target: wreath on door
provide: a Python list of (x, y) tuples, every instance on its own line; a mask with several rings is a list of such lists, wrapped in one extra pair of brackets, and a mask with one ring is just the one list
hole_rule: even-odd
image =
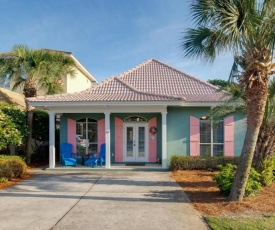
[(151, 126), (153, 127), (150, 127), (149, 132), (150, 130), (150, 133), (154, 135), (155, 134), (157, 133), (157, 128), (155, 126)]

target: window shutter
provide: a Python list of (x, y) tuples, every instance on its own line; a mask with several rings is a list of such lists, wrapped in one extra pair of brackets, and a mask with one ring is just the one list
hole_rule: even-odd
[(234, 157), (234, 118), (235, 117), (231, 116), (224, 119), (224, 156), (230, 157)]
[(67, 142), (72, 144), (73, 146), (73, 150), (72, 148), (73, 153), (76, 153), (76, 121), (72, 119), (68, 118), (67, 121), (67, 133), (68, 131), (67, 138)]
[(123, 162), (123, 120), (122, 120), (119, 118), (115, 117), (115, 162)]
[(198, 118), (191, 116), (190, 117), (190, 156), (200, 156), (200, 120)]
[(157, 117), (153, 117), (155, 118), (150, 119), (148, 123), (149, 128), (148, 133), (149, 133), (148, 137), (149, 149), (149, 162), (156, 162), (157, 158), (157, 133), (153, 134), (149, 132), (150, 128), (153, 127), (157, 127)]
[(105, 143), (105, 118), (98, 120), (98, 144), (97, 142), (98, 146), (98, 154), (100, 151), (101, 145)]

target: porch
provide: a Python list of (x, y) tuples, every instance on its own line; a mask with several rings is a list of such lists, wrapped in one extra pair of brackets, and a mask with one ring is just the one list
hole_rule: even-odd
[[(86, 154), (99, 153), (100, 144), (101, 146), (104, 142), (106, 146), (106, 156), (104, 169), (116, 168), (128, 170), (130, 166), (125, 164), (133, 164), (142, 163), (146, 166), (136, 166), (146, 168), (160, 168), (167, 169), (167, 107), (165, 106), (129, 106), (109, 106), (85, 107), (77, 108), (78, 112), (68, 108), (62, 108), (62, 110), (49, 110), (50, 124), (50, 161), (49, 168), (53, 169), (60, 166), (55, 164), (55, 138), (54, 134), (55, 124), (55, 117), (57, 114), (61, 115), (60, 130), (60, 143), (68, 142), (74, 145), (73, 152), (78, 153), (76, 142), (76, 136), (79, 136), (79, 130), (77, 122), (82, 121), (81, 126), (86, 130), (85, 141), (88, 143), (86, 147)], [(97, 123), (97, 140), (92, 140), (87, 137), (91, 121)], [(79, 170), (85, 170), (86, 167), (79, 166)], [(131, 152), (129, 157), (129, 147)], [(89, 144), (92, 148), (88, 148)], [(162, 165), (156, 164), (158, 162)]]

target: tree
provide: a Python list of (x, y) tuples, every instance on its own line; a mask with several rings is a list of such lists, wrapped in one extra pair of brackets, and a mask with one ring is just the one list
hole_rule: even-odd
[[(13, 47), (12, 51), (8, 53), (0, 53), (0, 78), (5, 79), (9, 79), (12, 83), (14, 81), (13, 90), (21, 87), (23, 90), (24, 97), (33, 97), (37, 96), (37, 90), (41, 88), (45, 90), (47, 94), (62, 93), (62, 83), (63, 85), (62, 77), (69, 75), (69, 76), (74, 77), (75, 72), (73, 68), (75, 64), (72, 58), (63, 54), (62, 52), (47, 50), (34, 50), (22, 45), (18, 45)], [(30, 132), (26, 142), (26, 153), (27, 163), (30, 163), (31, 147), (31, 129)], [(32, 113), (27, 104), (27, 118), (31, 128), (32, 118)]]
[(219, 89), (223, 89), (230, 85), (230, 83), (231, 82), (220, 79), (214, 79), (212, 80), (208, 80), (207, 82), (219, 88)]
[(28, 126), (26, 120), (26, 114), (14, 106), (1, 102), (0, 103), (0, 150), (2, 150), (7, 149), (9, 144), (20, 145), (22, 145), (26, 138), (28, 134)]
[(31, 157), (31, 159), (32, 163), (39, 162), (43, 162), (48, 161), (49, 157), (48, 151), (49, 147), (48, 145), (49, 137), (49, 115), (47, 112), (39, 110), (35, 110), (33, 114), (32, 139), (33, 137), (34, 142), (33, 151), (34, 152)]
[(247, 128), (243, 147), (236, 175), (229, 198), (232, 201), (236, 200), (241, 201), (244, 195), (245, 189), (250, 171), (255, 148), (259, 132), (264, 115), (265, 107), (268, 95), (268, 77), (274, 73), (274, 63), (272, 63), (273, 53), (275, 38), (275, 0), (269, 0), (260, 1), (252, 0), (201, 0), (194, 2), (191, 6), (192, 14), (196, 24), (196, 28), (187, 30), (183, 38), (182, 46), (185, 56), (195, 58), (200, 57), (209, 62), (213, 61), (220, 52), (227, 51), (231, 51), (235, 55), (240, 56), (240, 60), (244, 67), (243, 72), (239, 81), (244, 88), (247, 108)]
[[(268, 86), (268, 97), (265, 109), (264, 116), (259, 133), (254, 153), (253, 162), (253, 167), (259, 171), (261, 167), (262, 161), (270, 158), (275, 155), (275, 101), (275, 79), (270, 79)], [(232, 95), (229, 100), (218, 106), (214, 107), (211, 111), (211, 116), (213, 120), (220, 120), (227, 116), (237, 114), (240, 116), (246, 117), (246, 100), (244, 94), (244, 90), (236, 84), (230, 84), (225, 90)]]

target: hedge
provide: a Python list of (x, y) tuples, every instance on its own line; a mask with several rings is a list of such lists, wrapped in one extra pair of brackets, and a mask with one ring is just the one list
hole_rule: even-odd
[(10, 156), (0, 155), (0, 177), (1, 181), (4, 181), (5, 179), (10, 180), (13, 178), (21, 178), (26, 172), (27, 166), (25, 162), (21, 157), (17, 156)]
[(171, 158), (170, 165), (169, 169), (172, 171), (181, 170), (196, 170), (194, 169), (201, 170), (206, 170), (211, 169), (216, 170), (218, 165), (225, 165), (229, 163), (234, 165), (238, 165), (239, 157), (211, 157), (189, 156), (177, 155), (173, 155)]

